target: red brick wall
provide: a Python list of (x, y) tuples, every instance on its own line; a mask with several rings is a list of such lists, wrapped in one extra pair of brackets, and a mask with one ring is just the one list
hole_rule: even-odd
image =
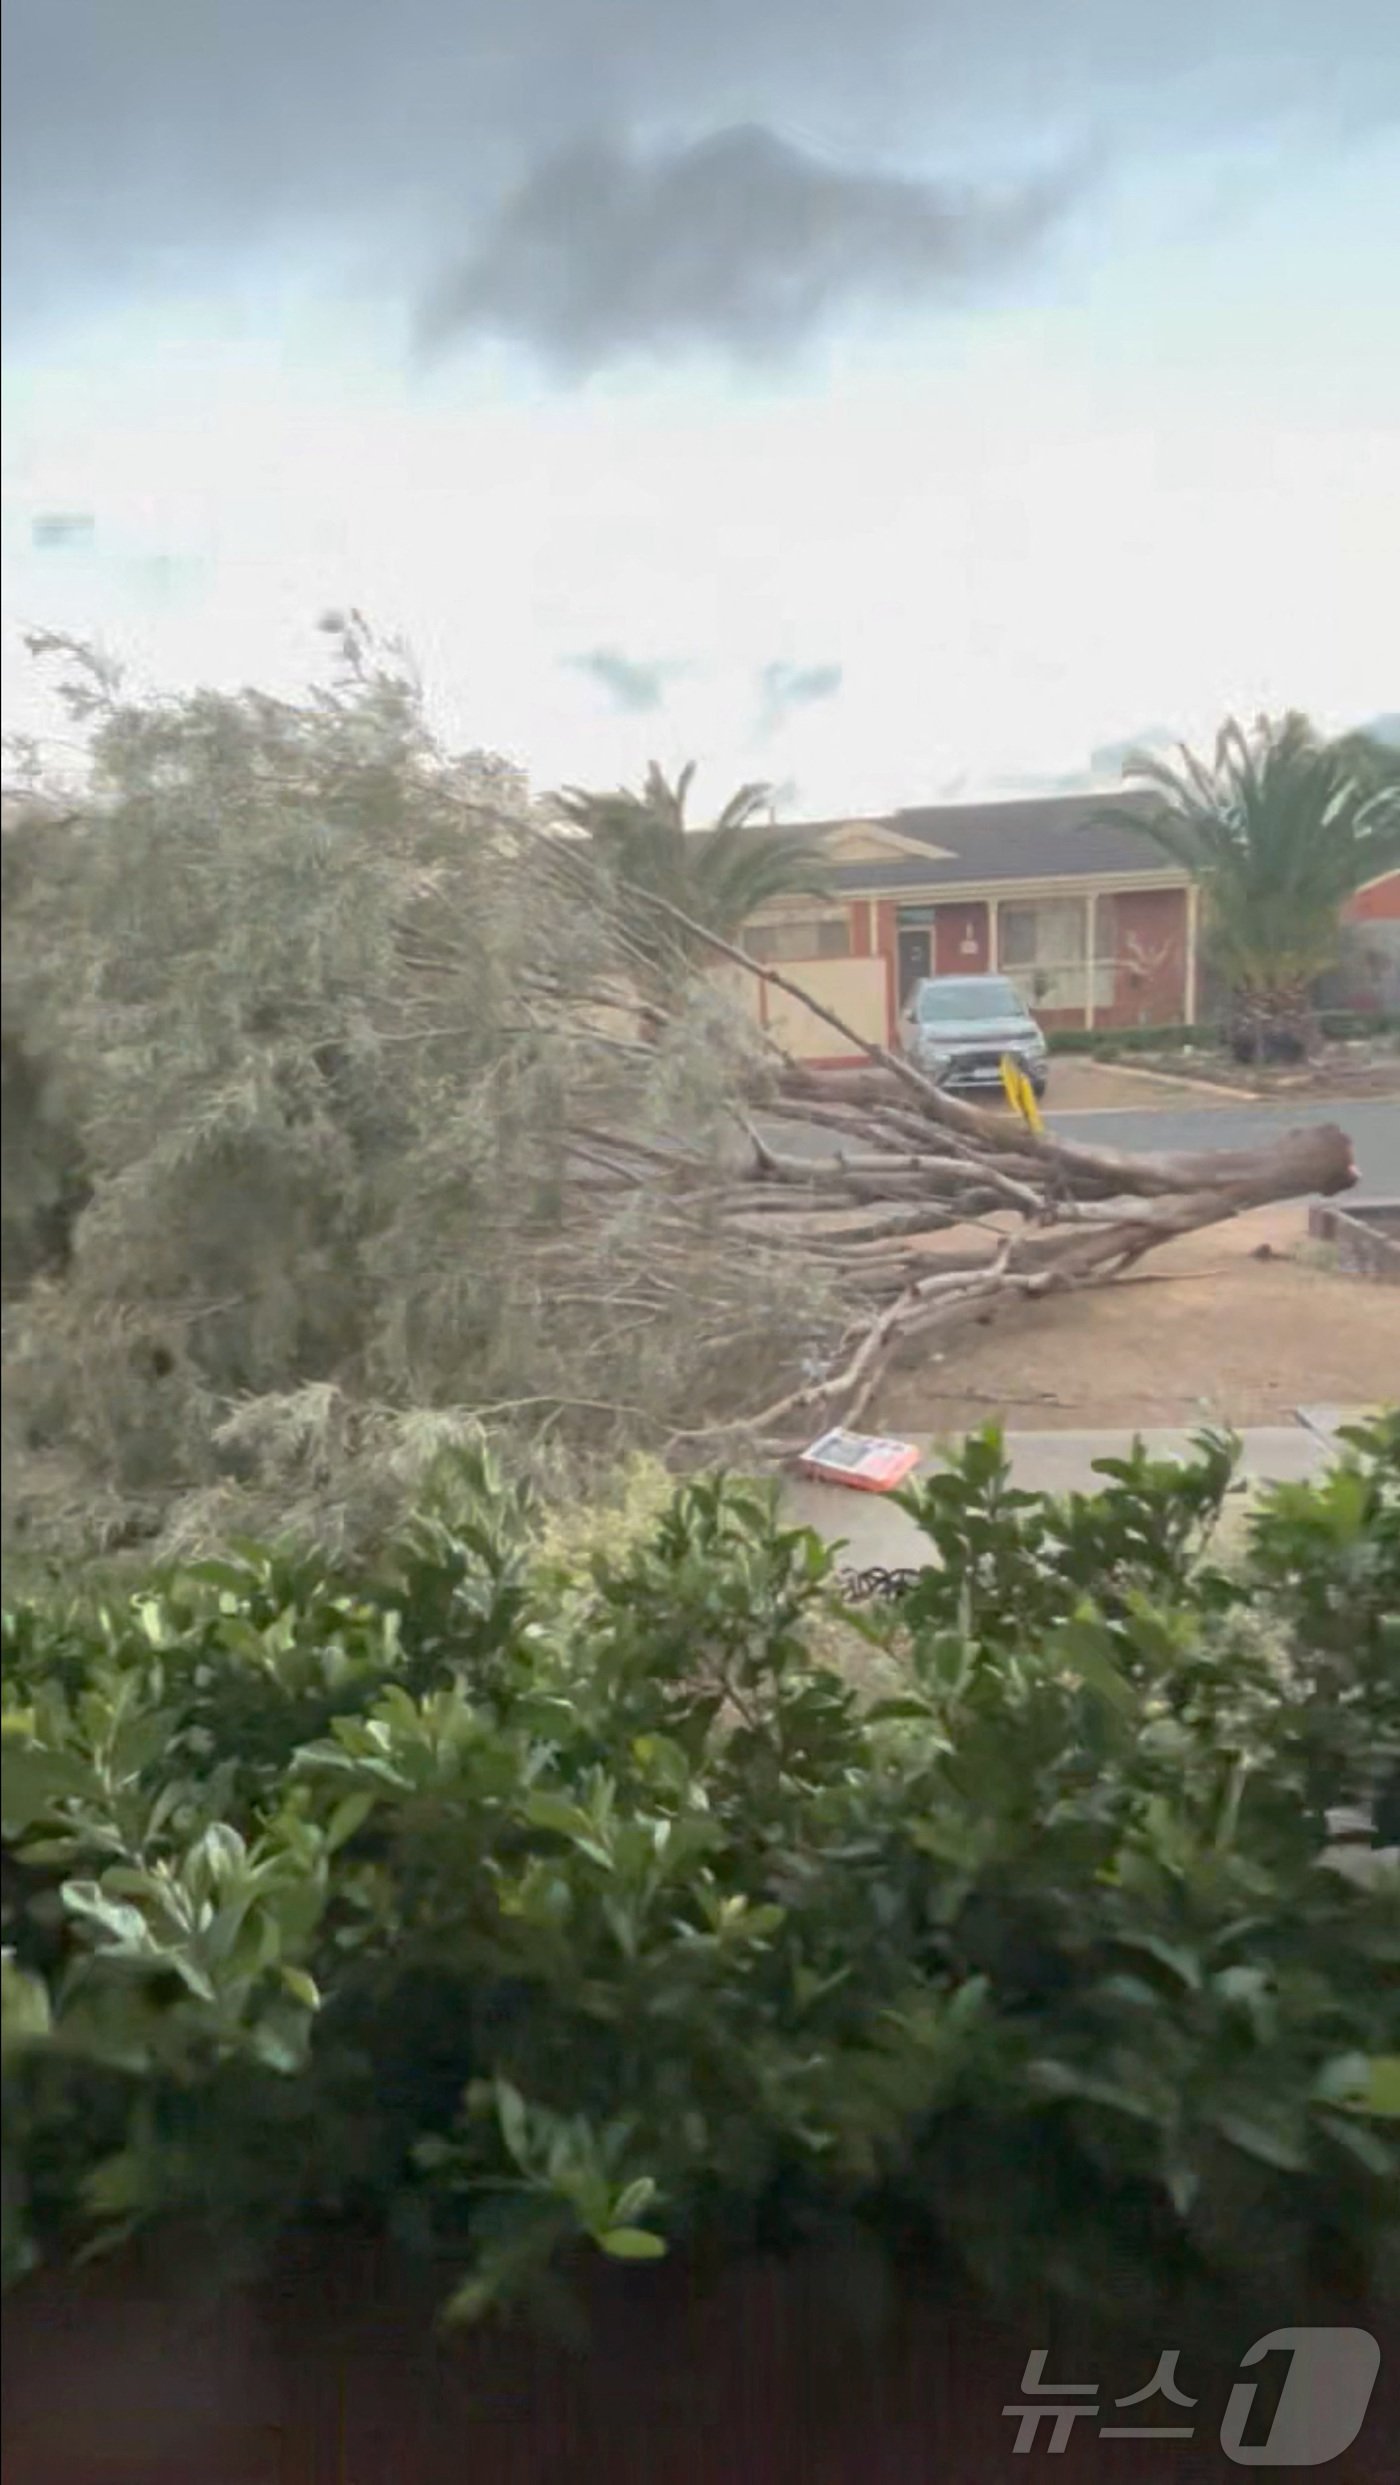
[[(587, 2351), (523, 2320), (441, 2333), (433, 2328), (445, 2275), (343, 2237), (320, 2243), (289, 2237), (262, 2286), (220, 2291), (208, 2253), (178, 2275), (156, 2257), (28, 2277), (5, 2300), (13, 2347), (3, 2404), (5, 2472), (12, 2485), (433, 2485), (638, 2485), (914, 2485), (915, 2480), (1045, 2481), (1065, 2469), (1074, 2485), (1191, 2485), (1226, 2472), (1215, 2452), (1234, 2363), (1256, 2327), (1226, 2313), (1217, 2359), (1192, 2346), (1183, 2358), (1193, 2437), (1144, 2460), (1088, 2425), (1051, 2469), (1043, 2442), (1019, 2458), (1007, 2404), (1024, 2400), (1028, 2353), (1056, 2338), (1055, 2371), (1092, 2375), (1103, 2420), (1141, 2388), (1151, 2359), (1130, 2328), (996, 2312), (955, 2292), (915, 2245), (890, 2265), (887, 2305), (855, 2296), (848, 2267), (829, 2252), (708, 2264), (679, 2251), (658, 2268), (576, 2267)], [(1385, 2442), (1400, 2438), (1400, 2360), (1387, 2356), (1357, 2445), (1318, 2473), (1373, 2485), (1396, 2476)], [(1358, 2323), (1384, 2340), (1395, 2327), (1384, 2304), (1310, 2296), (1296, 2317), (1324, 2325)]]
[[(1100, 901), (1100, 955), (1110, 954), (1119, 961), (1112, 1000), (1096, 1009), (1095, 1022), (1105, 1027), (1179, 1023), (1185, 1016), (1187, 992), (1187, 899), (1184, 891), (1138, 889)], [(935, 920), (935, 972), (986, 972), (991, 968), (989, 906), (984, 900), (939, 904)], [(898, 949), (898, 901), (881, 899), (873, 903), (874, 949), (894, 962)], [(1050, 1031), (1083, 1027), (1086, 1014), (1076, 1009), (1036, 1009), (1037, 1020)], [(963, 953), (960, 941), (969, 928), (977, 944), (971, 956)], [(859, 903), (852, 906), (853, 947), (864, 910)]]
[(1370, 886), (1356, 893), (1343, 910), (1344, 920), (1351, 922), (1400, 921), (1400, 870), (1390, 873)]
[(990, 964), (989, 941), (989, 909), (984, 901), (938, 905), (934, 925), (935, 957), (934, 970), (938, 975), (979, 974), (987, 972)]
[(1125, 891), (1100, 904), (1100, 923), (1108, 913), (1114, 926), (1111, 952), (1100, 934), (1100, 956), (1112, 955), (1116, 965), (1112, 1002), (1101, 1002), (1095, 1010), (1095, 1026), (1112, 1027), (1180, 1023), (1186, 1016), (1188, 905), (1186, 892), (1179, 890)]

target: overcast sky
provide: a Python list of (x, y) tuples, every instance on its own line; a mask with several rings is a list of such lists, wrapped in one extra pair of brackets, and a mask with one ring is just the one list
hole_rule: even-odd
[(413, 644), (447, 729), (520, 758), (539, 783), (617, 781), (693, 755), (715, 803), (743, 776), (783, 781), (797, 810), (861, 809), (1076, 778), (1139, 735), (1206, 734), (1225, 710), (1297, 705), (1344, 724), (1400, 705), (1400, 320), (1400, 8), (1380, 0), (690, 0), (62, 0), (6, 0), (3, 540), (7, 722), (45, 722), (14, 648), (32, 622), (97, 633), (147, 681), (297, 684), (318, 661), (317, 614), (348, 599)]

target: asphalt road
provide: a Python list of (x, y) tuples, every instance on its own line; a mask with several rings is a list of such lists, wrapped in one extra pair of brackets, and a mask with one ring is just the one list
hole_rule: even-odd
[(1373, 1098), (1319, 1103), (1212, 1105), (1183, 1109), (1146, 1109), (1054, 1113), (1052, 1099), (1047, 1102), (1047, 1120), (1053, 1131), (1080, 1142), (1126, 1150), (1165, 1152), (1254, 1147), (1303, 1124), (1338, 1122), (1353, 1141), (1360, 1182), (1351, 1198), (1400, 1198), (1400, 1098)]
[[(1086, 1144), (1146, 1152), (1249, 1148), (1306, 1123), (1338, 1122), (1353, 1140), (1360, 1181), (1349, 1199), (1400, 1198), (1400, 1098), (1377, 1098), (1319, 1103), (1210, 1105), (1180, 1109), (1140, 1109), (1055, 1113), (1051, 1094), (1046, 1118), (1053, 1131)], [(819, 1157), (836, 1152), (839, 1142), (828, 1130), (770, 1123), (767, 1134), (781, 1149)]]

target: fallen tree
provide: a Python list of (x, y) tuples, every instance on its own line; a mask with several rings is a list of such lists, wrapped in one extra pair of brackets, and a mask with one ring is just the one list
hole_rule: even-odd
[[(866, 1039), (794, 981), (652, 897), (646, 902), (693, 942), (796, 1000), (868, 1060), (868, 1069), (812, 1070), (768, 1040), (774, 1075), (763, 1118), (823, 1138), (821, 1150), (787, 1150), (736, 1105), (750, 1153), (712, 1200), (737, 1244), (790, 1250), (838, 1275), (851, 1317), (820, 1370), (734, 1425), (766, 1456), (791, 1455), (820, 1427), (859, 1420), (892, 1359), (909, 1346), (1004, 1305), (1118, 1277), (1160, 1244), (1269, 1202), (1345, 1190), (1357, 1180), (1351, 1141), (1335, 1124), (1301, 1127), (1258, 1149), (1132, 1154), (1063, 1141), (1021, 1119), (952, 1096), (908, 1059)], [(659, 1169), (655, 1151), (630, 1159), (627, 1138), (615, 1134), (607, 1144), (616, 1178), (654, 1185)], [(969, 1237), (952, 1251), (937, 1241), (953, 1228)], [(678, 1167), (670, 1176), (684, 1199), (688, 1172)]]
[[(491, 1430), (510, 1464), (563, 1491), (641, 1448), (674, 1464), (782, 1458), (832, 1422), (860, 1420), (892, 1359), (969, 1319), (1119, 1275), (1163, 1241), (1266, 1200), (1342, 1190), (1355, 1176), (1343, 1133), (1313, 1128), (1263, 1150), (1165, 1159), (1073, 1146), (954, 1098), (660, 896), (621, 886), (611, 851), (563, 825), (500, 761), (439, 748), (411, 680), (350, 618), (332, 685), (296, 706), (254, 693), (133, 701), (85, 651), (61, 647), (90, 747), (90, 781), (62, 804), (7, 797), (5, 829), (5, 1541), (68, 1567), (88, 1553), (286, 1531), (340, 1547), (392, 1530), (445, 1456)], [(707, 950), (725, 976), (761, 977), (828, 1021), (862, 1068), (817, 1073), (790, 1059), (694, 961)]]

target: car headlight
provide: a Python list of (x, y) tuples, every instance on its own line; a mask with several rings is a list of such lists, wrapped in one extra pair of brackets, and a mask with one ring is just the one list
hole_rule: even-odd
[(1037, 1030), (1025, 1043), (1022, 1049), (1030, 1057), (1039, 1059), (1046, 1055), (1047, 1045), (1045, 1037)]

